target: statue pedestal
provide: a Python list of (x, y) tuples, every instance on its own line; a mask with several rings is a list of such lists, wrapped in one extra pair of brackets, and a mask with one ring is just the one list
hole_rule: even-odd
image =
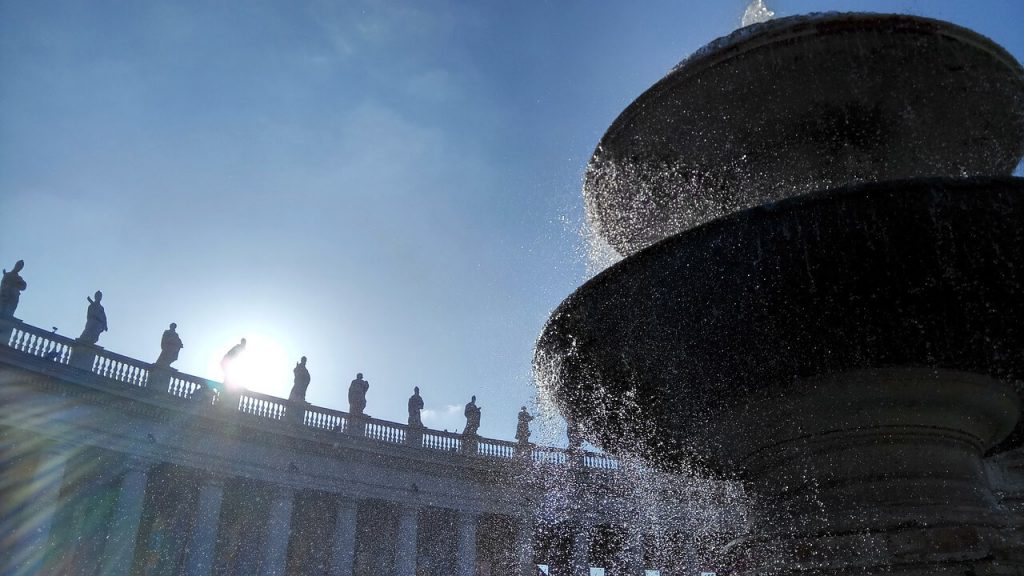
[(1024, 532), (997, 503), (985, 474), (981, 455), (1012, 430), (1020, 414), (1020, 402), (1011, 384), (969, 373), (912, 367), (849, 372), (800, 382), (782, 391), (769, 391), (747, 398), (706, 428), (701, 439), (716, 467), (735, 470), (754, 500), (752, 524), (746, 535), (728, 544), (725, 556), (740, 575), (881, 573), (906, 575), (1017, 574), (1024, 572)]
[(306, 402), (289, 399), (286, 410), (286, 419), (292, 425), (300, 427), (304, 425), (304, 419)]
[(91, 372), (93, 369), (97, 352), (104, 349), (100, 346), (76, 340), (73, 346), (69, 360), (69, 366)]
[(8, 346), (10, 345), (10, 341), (14, 328), (22, 324), (22, 321), (13, 317), (0, 317), (0, 345)]
[(423, 430), (422, 426), (410, 426), (406, 430), (405, 444), (412, 446), (417, 447), (422, 447)]
[(366, 420), (366, 416), (362, 414), (350, 414), (347, 420), (347, 424), (344, 432), (352, 436), (361, 437), (365, 436)]
[(535, 445), (529, 442), (517, 442), (515, 449), (515, 456), (520, 459), (528, 460), (530, 457), (534, 446)]
[(170, 380), (173, 369), (167, 366), (153, 364), (149, 371), (149, 377), (147, 382), (147, 386), (150, 390), (167, 393), (170, 387)]
[(478, 452), (479, 442), (480, 436), (474, 433), (466, 434), (464, 433), (461, 438), (461, 452), (468, 454), (477, 454)]

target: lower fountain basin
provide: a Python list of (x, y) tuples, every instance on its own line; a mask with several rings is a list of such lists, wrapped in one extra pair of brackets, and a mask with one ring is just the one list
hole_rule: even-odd
[[(806, 379), (864, 369), (911, 367), (960, 371), (1010, 383), (1019, 396), (1024, 375), (1024, 179), (936, 179), (883, 182), (820, 192), (742, 211), (664, 240), (618, 263), (584, 285), (558, 307), (539, 338), (534, 365), (541, 392), (553, 398), (566, 416), (580, 423), (590, 439), (610, 452), (636, 454), (669, 470), (684, 462), (702, 462), (709, 471), (727, 474), (734, 463), (724, 461), (693, 440), (727, 414), (739, 414), (752, 397), (782, 396)], [(1004, 440), (1010, 428), (995, 430), (980, 449), (1000, 450), (1022, 443), (1021, 424)]]

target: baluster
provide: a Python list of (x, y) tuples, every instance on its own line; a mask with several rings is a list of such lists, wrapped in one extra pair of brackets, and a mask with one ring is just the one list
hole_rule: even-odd
[(15, 337), (15, 349), (21, 351), (25, 351), (25, 346), (27, 334), (19, 329)]
[(36, 355), (36, 349), (37, 345), (36, 344), (38, 337), (34, 335), (31, 335), (29, 341), (29, 346), (27, 352), (32, 355)]

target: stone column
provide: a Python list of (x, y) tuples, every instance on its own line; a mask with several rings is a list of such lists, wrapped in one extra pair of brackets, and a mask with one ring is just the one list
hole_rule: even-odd
[(476, 560), (476, 547), (478, 514), (471, 512), (460, 512), (458, 519), (457, 535), (458, 533), (457, 549), (456, 576), (475, 576)]
[(411, 506), (401, 506), (399, 512), (399, 518), (396, 549), (395, 572), (397, 576), (415, 576), (417, 561), (417, 530), (418, 508)]
[(195, 525), (190, 537), (186, 561), (186, 572), (188, 576), (209, 576), (213, 563), (219, 524), (220, 509), (223, 497), (223, 479), (219, 477), (212, 477), (205, 480), (200, 487)]
[(644, 576), (643, 535), (639, 526), (632, 525), (625, 527), (625, 540), (616, 560), (616, 564), (621, 574), (631, 576)]
[(104, 550), (103, 567), (101, 573), (107, 576), (118, 576), (130, 574), (135, 553), (137, 534), (145, 500), (145, 491), (151, 463), (142, 459), (130, 458), (127, 464), (127, 470), (121, 481), (120, 488)]
[(358, 502), (347, 498), (340, 498), (338, 503), (334, 530), (332, 542), (330, 568), (330, 576), (353, 576), (355, 549), (357, 530)]
[(590, 550), (590, 527), (584, 524), (577, 527), (576, 531), (573, 535), (570, 562), (570, 572), (571, 576), (589, 576), (590, 572), (589, 554)]
[(293, 507), (293, 489), (286, 487), (278, 487), (270, 507), (267, 529), (259, 572), (260, 576), (281, 576), (285, 574), (290, 532), (290, 526)]
[(516, 551), (518, 566), (518, 570), (517, 574), (520, 576), (536, 576), (536, 566), (534, 562), (534, 549), (533, 545), (534, 529), (533, 521), (532, 517), (528, 517), (519, 519), (516, 536)]
[(11, 547), (11, 556), (3, 561), (0, 565), (10, 563), (11, 572), (18, 574), (34, 574), (46, 572), (44, 564), (49, 546), (49, 539), (55, 516), (60, 505), (60, 494), (67, 463), (72, 453), (72, 447), (59, 443), (50, 446), (41, 451), (36, 469), (24, 494), (31, 494), (31, 499), (23, 503), (21, 508), (9, 518), (0, 521), (0, 527), (4, 528), (3, 532), (14, 536), (16, 545)]

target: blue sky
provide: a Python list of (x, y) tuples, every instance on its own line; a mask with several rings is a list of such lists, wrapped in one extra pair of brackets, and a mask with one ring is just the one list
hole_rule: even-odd
[[(461, 406), (475, 393), (483, 410), (481, 434), (511, 439), (519, 406), (532, 402), (531, 348), (549, 312), (588, 276), (580, 184), (585, 163), (604, 130), (625, 106), (690, 52), (737, 27), (747, 0), (615, 2), (575, 1), (225, 1), (68, 2), (0, 0), (0, 265), (7, 268), (23, 257), (28, 285), (17, 316), (30, 323), (76, 337), (83, 327), (87, 295), (102, 288), (110, 327), (99, 344), (122, 354), (153, 360), (165, 325), (176, 321), (185, 344), (177, 368), (216, 379), (218, 358), (241, 336), (250, 338), (262, 366), (255, 390), (287, 396), (294, 361), (307, 354), (312, 377), (308, 401), (345, 410), (347, 384), (358, 370), (371, 382), (367, 413), (404, 422), (406, 397), (420, 385), (432, 428), (462, 429)], [(1018, 0), (824, 1), (768, 1), (779, 16), (826, 10), (896, 11), (947, 19), (985, 33), (1024, 60), (1024, 4)]]

